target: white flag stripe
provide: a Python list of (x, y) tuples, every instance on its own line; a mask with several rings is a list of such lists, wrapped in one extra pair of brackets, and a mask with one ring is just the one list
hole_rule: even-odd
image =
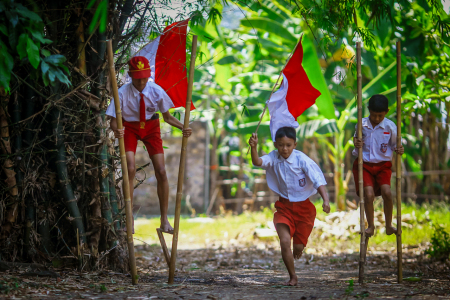
[(278, 91), (272, 94), (272, 96), (267, 102), (270, 114), (270, 128), (272, 139), (275, 143), (275, 136), (278, 129), (284, 127), (291, 127), (296, 128), (300, 126), (297, 121), (290, 112), (288, 108), (286, 98), (288, 90), (289, 84), (287, 78), (283, 73), (283, 80), (281, 85)]
[[(161, 36), (159, 36), (154, 40), (148, 44), (133, 56), (143, 56), (147, 58), (148, 59), (151, 71), (151, 76), (150, 81), (154, 82), (155, 80), (155, 76), (156, 72), (155, 65), (156, 61), (155, 60)], [(131, 82), (131, 79), (127, 73), (125, 82), (127, 83)]]

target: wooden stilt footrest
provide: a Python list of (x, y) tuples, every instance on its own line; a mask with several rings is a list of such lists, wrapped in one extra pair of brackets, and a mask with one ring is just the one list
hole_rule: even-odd
[(170, 266), (170, 254), (167, 247), (163, 233), (163, 232), (160, 227), (156, 229), (160, 242), (164, 255), (166, 262), (168, 266), (169, 268)]
[(367, 265), (367, 261), (366, 256), (367, 258), (367, 253), (368, 247), (369, 237), (366, 236), (365, 239), (364, 255), (364, 264)]

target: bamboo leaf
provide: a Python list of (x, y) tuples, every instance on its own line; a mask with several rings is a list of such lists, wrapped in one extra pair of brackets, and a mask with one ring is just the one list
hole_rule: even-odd
[(54, 54), (56, 55), (52, 55), (45, 58), (44, 59), (46, 62), (55, 66), (59, 66), (58, 65), (65, 62), (66, 60), (65, 56), (58, 54)]
[[(49, 84), (48, 74), (44, 74), (42, 77), (43, 81), (45, 86), (48, 86)], [(44, 63), (43, 61), (42, 63)]]
[(256, 18), (249, 18), (241, 20), (241, 25), (249, 28), (261, 30), (263, 32), (267, 32), (273, 34), (282, 38), (294, 44), (298, 39), (290, 32), (280, 23), (270, 20), (272, 19), (258, 17)]
[(59, 69), (56, 69), (55, 67), (54, 72), (59, 81), (69, 86), (71, 85), (71, 83), (66, 75)]
[(51, 40), (44, 38), (42, 32), (34, 30), (27, 28), (34, 38), (40, 42), (44, 44), (51, 44), (52, 42)]
[(37, 46), (33, 41), (33, 40), (28, 37), (27, 38), (27, 48), (26, 48), (28, 55), (29, 60), (32, 66), (36, 69), (38, 68), (40, 60), (39, 52), (39, 48)]
[(10, 79), (12, 70), (14, 65), (12, 56), (9, 53), (5, 44), (0, 40), (0, 86), (4, 87), (7, 92), (10, 90), (9, 87)]
[(16, 48), (19, 55), (20, 60), (21, 60), (25, 57), (27, 57), (27, 47), (28, 35), (25, 33), (24, 33), (20, 35), (18, 43), (17, 48)]
[(14, 28), (15, 28), (19, 21), (19, 18), (16, 12), (12, 11), (6, 11), (5, 13), (8, 19), (11, 23)]
[(8, 32), (7, 28), (5, 24), (0, 24), (0, 30), (4, 35), (8, 36)]
[(45, 49), (41, 49), (41, 54), (45, 56), (45, 57), (49, 57), (51, 54), (51, 52)]
[(16, 4), (16, 12), (21, 15), (21, 16), (37, 22), (42, 22), (42, 20), (39, 15), (31, 11), (27, 8), (20, 4)]
[(41, 63), (41, 70), (43, 74), (44, 78), (45, 76), (45, 75), (48, 71), (50, 67), (44, 60)]

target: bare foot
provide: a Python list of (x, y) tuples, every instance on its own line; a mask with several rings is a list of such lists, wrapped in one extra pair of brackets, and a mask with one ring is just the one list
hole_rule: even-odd
[(391, 226), (386, 226), (386, 234), (388, 235), (397, 234), (397, 229), (395, 227)]
[(304, 248), (304, 245), (302, 244), (294, 244), (293, 247), (293, 253), (294, 259), (298, 259), (301, 258)]
[(161, 220), (161, 224), (160, 227), (161, 231), (164, 231), (162, 232), (173, 234), (174, 229), (173, 228), (170, 224), (168, 220), (167, 219), (165, 220)]
[(289, 278), (291, 279), (284, 284), (284, 285), (289, 286), (296, 286), (298, 281), (297, 276), (291, 278)]
[(368, 227), (365, 231), (366, 236), (369, 237), (373, 236), (375, 232), (375, 228), (373, 227)]

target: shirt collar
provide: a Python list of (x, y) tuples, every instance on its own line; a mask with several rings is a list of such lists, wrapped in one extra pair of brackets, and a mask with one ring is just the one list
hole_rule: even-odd
[[(133, 94), (133, 96), (138, 97), (140, 96), (140, 92), (136, 89), (132, 83), (130, 83), (130, 86), (132, 87), (130, 87)], [(146, 91), (148, 87), (147, 85), (146, 85), (142, 92), (145, 96), (146, 95)]]
[(278, 161), (280, 162), (284, 162), (285, 161), (291, 164), (294, 162), (295, 158), (295, 153), (294, 155), (295, 149), (287, 159), (284, 158), (277, 152)]
[[(368, 116), (367, 118), (363, 118), (362, 121), (362, 126), (365, 126), (370, 128), (371, 126), (374, 130), (375, 129), (370, 122), (370, 120)], [(385, 119), (387, 118), (384, 118), (382, 122), (381, 122), (376, 126), (375, 127), (379, 126), (379, 127), (384, 129), (385, 127)]]

